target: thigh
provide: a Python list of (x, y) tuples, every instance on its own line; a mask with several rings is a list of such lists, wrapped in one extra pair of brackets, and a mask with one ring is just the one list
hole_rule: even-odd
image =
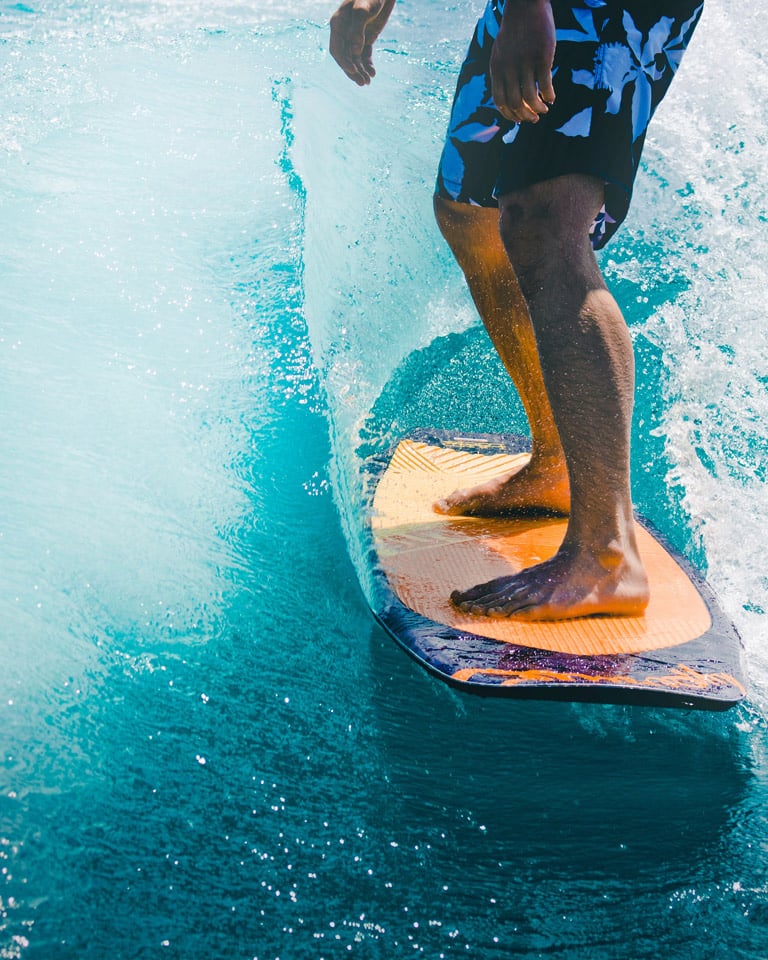
[(563, 175), (534, 183), (524, 188), (503, 193), (499, 198), (501, 228), (506, 241), (517, 238), (522, 246), (558, 246), (563, 244), (573, 248), (589, 245), (590, 229), (604, 202), (605, 185), (599, 177), (577, 173)]

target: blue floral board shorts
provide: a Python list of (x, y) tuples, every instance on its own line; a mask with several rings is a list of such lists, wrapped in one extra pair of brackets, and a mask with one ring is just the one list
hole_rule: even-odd
[(475, 30), (458, 82), (437, 179), (437, 196), (481, 206), (497, 207), (497, 197), (558, 176), (576, 173), (594, 175), (605, 182), (605, 206), (590, 230), (593, 248), (602, 248), (626, 217), (649, 121), (667, 91), (701, 15), (704, 0), (551, 0), (557, 39), (553, 76), (556, 102), (537, 124), (516, 124), (501, 117), (492, 100), (489, 70), (490, 53), (501, 21), (505, 0), (490, 0)]

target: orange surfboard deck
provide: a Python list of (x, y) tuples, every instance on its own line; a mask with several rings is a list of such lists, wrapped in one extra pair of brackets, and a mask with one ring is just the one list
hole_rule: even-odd
[(651, 584), (651, 601), (641, 617), (588, 617), (549, 623), (535, 623), (463, 613), (449, 601), (450, 593), (539, 563), (555, 553), (566, 531), (565, 519), (491, 519), (448, 517), (434, 512), (431, 504), (457, 489), (471, 487), (520, 468), (527, 461), (526, 442), (520, 437), (472, 436), (422, 431), (403, 439), (379, 471), (371, 510), (370, 529), (377, 573), (373, 613), (392, 636), (425, 667), (450, 683), (472, 692), (519, 697), (725, 709), (744, 698), (738, 634), (718, 606), (711, 590), (684, 559), (642, 520), (636, 522), (639, 547)]

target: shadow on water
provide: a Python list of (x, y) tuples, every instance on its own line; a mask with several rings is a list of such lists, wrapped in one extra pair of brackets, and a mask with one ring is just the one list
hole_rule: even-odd
[[(427, 675), (376, 628), (371, 635), (373, 689), (393, 822), (432, 824), (428, 879), (435, 902), (450, 903), (457, 914), (473, 913), (475, 936), (484, 936), (488, 956), (553, 954), (570, 957), (719, 956), (733, 938), (732, 922), (748, 957), (767, 944), (765, 891), (753, 883), (764, 872), (750, 839), (757, 824), (749, 740), (739, 729), (739, 714), (718, 715), (609, 706), (589, 706), (476, 698), (454, 692)], [(707, 924), (712, 939), (709, 953), (695, 924)], [(505, 945), (494, 952), (494, 935)], [(759, 923), (746, 921), (751, 912)]]
[(512, 699), (476, 697), (452, 691), (423, 672), (377, 629), (372, 637), (374, 699), (386, 745), (392, 782), (398, 782), (411, 803), (444, 805), (461, 796), (475, 829), (480, 825), (503, 847), (514, 847), (516, 857), (569, 862), (569, 849), (557, 843), (566, 837), (578, 853), (569, 867), (590, 863), (581, 856), (583, 843), (602, 853), (599, 859), (618, 868), (627, 861), (623, 851), (632, 847), (635, 869), (656, 871), (663, 860), (690, 859), (694, 850), (704, 851), (729, 823), (729, 810), (742, 799), (750, 776), (739, 737), (734, 731), (734, 717), (656, 709), (518, 701)]

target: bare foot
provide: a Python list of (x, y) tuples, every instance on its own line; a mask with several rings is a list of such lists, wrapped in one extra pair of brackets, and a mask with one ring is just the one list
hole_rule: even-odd
[(486, 483), (467, 489), (458, 490), (432, 506), (435, 511), (445, 515), (491, 517), (538, 514), (557, 515), (567, 515), (570, 507), (569, 485), (566, 468), (562, 460), (539, 460), (532, 461), (513, 473), (496, 478)]
[(533, 621), (547, 621), (599, 615), (624, 616), (640, 616), (649, 600), (648, 581), (638, 555), (633, 548), (627, 552), (607, 551), (601, 558), (564, 547), (551, 559), (510, 576), (504, 576), (464, 591), (454, 591), (450, 599), (461, 610), (468, 613)]

